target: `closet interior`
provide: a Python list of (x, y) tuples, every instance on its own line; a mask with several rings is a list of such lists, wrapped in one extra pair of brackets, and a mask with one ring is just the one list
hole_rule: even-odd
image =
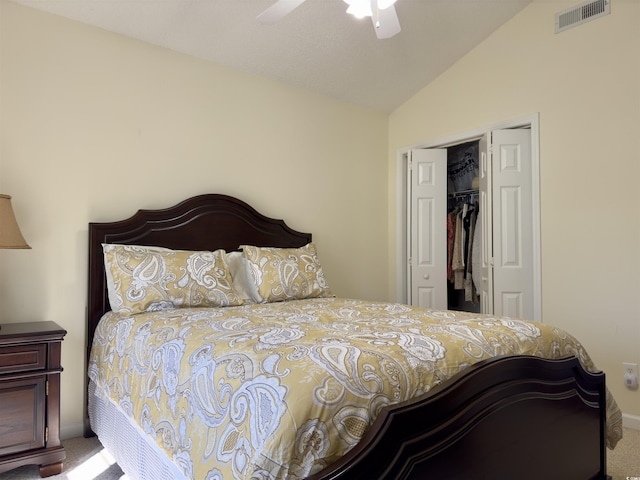
[(480, 214), (478, 197), (479, 191), (479, 141), (473, 141), (447, 148), (448, 203), (447, 216), (447, 290), (448, 309), (481, 313), (479, 290), (482, 233), (481, 228), (482, 223), (478, 221)]

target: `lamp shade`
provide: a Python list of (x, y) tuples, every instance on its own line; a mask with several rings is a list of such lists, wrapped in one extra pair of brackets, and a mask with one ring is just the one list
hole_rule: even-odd
[(31, 248), (26, 242), (19, 228), (11, 204), (11, 196), (2, 194), (0, 194), (0, 249), (29, 249)]

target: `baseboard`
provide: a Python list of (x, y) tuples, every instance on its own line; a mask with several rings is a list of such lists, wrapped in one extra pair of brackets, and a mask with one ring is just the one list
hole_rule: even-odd
[(623, 413), (622, 418), (623, 423), (623, 427), (624, 427), (636, 430), (640, 430), (640, 416), (628, 414)]
[(60, 437), (63, 441), (68, 439), (80, 437), (84, 435), (84, 428), (83, 423), (80, 423), (67, 426), (62, 426), (60, 430)]

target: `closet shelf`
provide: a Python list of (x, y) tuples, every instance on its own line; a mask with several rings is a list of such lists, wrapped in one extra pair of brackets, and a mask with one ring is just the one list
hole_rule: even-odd
[(456, 192), (452, 192), (447, 195), (451, 198), (456, 198), (465, 196), (470, 195), (477, 195), (480, 191), (476, 189), (468, 189), (470, 190), (465, 190)]

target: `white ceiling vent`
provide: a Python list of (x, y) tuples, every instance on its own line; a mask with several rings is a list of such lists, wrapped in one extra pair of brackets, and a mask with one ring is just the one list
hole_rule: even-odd
[(568, 29), (595, 19), (610, 14), (610, 0), (595, 0), (593, 1), (589, 1), (572, 8), (556, 14), (555, 19), (555, 32), (558, 33)]

